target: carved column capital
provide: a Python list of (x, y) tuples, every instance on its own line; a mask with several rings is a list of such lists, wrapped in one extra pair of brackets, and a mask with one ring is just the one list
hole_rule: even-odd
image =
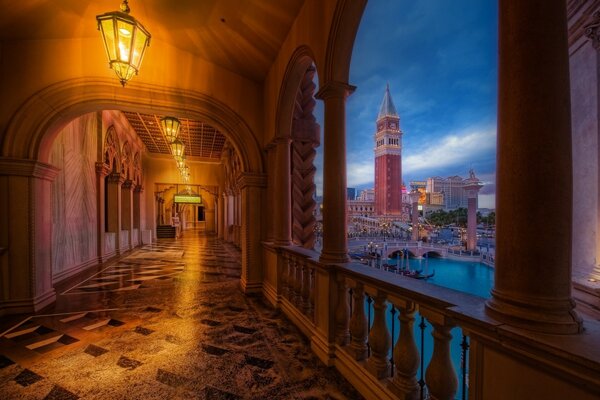
[(140, 193), (144, 192), (144, 188), (143, 185), (137, 185), (134, 190), (136, 193)]
[(116, 183), (120, 185), (124, 182), (125, 178), (119, 173), (113, 173), (108, 175), (108, 182), (111, 183)]
[(322, 100), (326, 100), (329, 98), (346, 98), (356, 90), (356, 86), (350, 85), (349, 84), (335, 81), (330, 81), (321, 86), (320, 90), (316, 93), (315, 97)]
[(102, 162), (96, 162), (95, 165), (95, 170), (98, 177), (102, 178), (106, 176), (110, 173), (110, 169), (108, 165), (107, 165)]
[(592, 22), (584, 27), (584, 32), (585, 36), (591, 40), (593, 48), (600, 51), (600, 9), (592, 14)]
[(124, 189), (131, 189), (134, 185), (133, 181), (131, 180), (124, 180), (121, 186)]

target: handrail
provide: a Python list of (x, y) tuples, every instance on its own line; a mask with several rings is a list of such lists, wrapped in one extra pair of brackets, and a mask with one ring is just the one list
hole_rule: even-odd
[[(333, 357), (335, 365), (354, 386), (370, 388), (366, 397), (390, 398), (417, 398), (421, 395), (441, 399), (452, 399), (468, 385), (467, 379), (474, 379), (475, 371), (470, 371), (467, 378), (466, 367), (461, 368), (462, 385), (458, 385), (458, 377), (450, 357), (451, 330), (456, 326), (462, 329), (461, 353), (466, 361), (469, 356), (469, 343), (475, 339), (491, 343), (500, 348), (509, 348), (523, 359), (532, 359), (570, 382), (575, 382), (600, 395), (600, 354), (593, 337), (589, 337), (587, 350), (581, 347), (581, 337), (544, 337), (515, 329), (492, 319), (484, 313), (486, 299), (356, 263), (326, 264), (319, 262), (317, 252), (293, 246), (285, 246), (276, 251), (282, 259), (281, 279), (282, 309), (311, 339), (315, 352), (326, 362)], [(423, 356), (412, 333), (417, 312), (421, 315), (418, 327), (422, 335), (427, 324), (431, 326), (433, 337), (433, 355), (422, 377), (418, 377), (417, 367)], [(393, 322), (390, 328), (386, 323), (391, 312)], [(398, 326), (401, 333), (397, 340), (393, 336)], [(600, 331), (600, 322), (585, 325), (595, 327)]]

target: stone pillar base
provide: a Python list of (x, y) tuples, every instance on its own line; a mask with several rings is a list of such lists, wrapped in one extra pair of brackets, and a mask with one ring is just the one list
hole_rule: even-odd
[(322, 251), (321, 256), (320, 254), (319, 260), (321, 263), (332, 264), (341, 264), (350, 262), (347, 252)]
[(0, 301), (0, 316), (14, 314), (34, 313), (53, 303), (56, 299), (56, 293), (54, 289), (37, 297), (36, 298)]
[(492, 289), (492, 298), (486, 302), (486, 313), (493, 318), (501, 322), (504, 322), (512, 326), (532, 331), (551, 334), (575, 334), (583, 332), (582, 320), (575, 311), (575, 303), (571, 298), (561, 299), (543, 299), (531, 297), (527, 298), (516, 299), (514, 294), (510, 296), (506, 296), (497, 289)]

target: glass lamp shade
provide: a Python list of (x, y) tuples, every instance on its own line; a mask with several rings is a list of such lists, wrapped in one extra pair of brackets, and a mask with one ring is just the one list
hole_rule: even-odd
[(180, 122), (177, 118), (173, 117), (168, 117), (168, 116), (161, 119), (161, 124), (163, 131), (168, 143), (173, 143), (177, 138), (180, 130), (180, 126), (181, 126)]
[(184, 153), (185, 147), (184, 143), (177, 139), (175, 141), (171, 143), (171, 148), (173, 156), (177, 159), (177, 157), (183, 157)]
[(181, 157), (176, 157), (175, 160), (176, 158), (177, 167), (181, 170), (185, 165), (185, 156)]
[(114, 70), (120, 81), (123, 86), (135, 75), (138, 74), (146, 48), (149, 46), (151, 35), (136, 19), (129, 15), (129, 8), (125, 0), (121, 6), (121, 11), (110, 12), (96, 16), (98, 27), (101, 33), (108, 58), (110, 68)]

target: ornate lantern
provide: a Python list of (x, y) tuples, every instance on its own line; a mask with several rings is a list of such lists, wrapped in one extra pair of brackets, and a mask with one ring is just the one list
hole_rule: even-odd
[(180, 160), (183, 159), (185, 147), (184, 143), (177, 139), (171, 143), (171, 147), (172, 153), (176, 160)]
[(180, 126), (181, 126), (180, 122), (177, 118), (168, 116), (161, 119), (160, 121), (163, 132), (168, 142), (169, 143), (173, 143), (177, 138), (180, 130)]
[(177, 165), (177, 166), (180, 170), (186, 165), (185, 163), (185, 159), (186, 159), (185, 155), (181, 157), (175, 157)]
[(116, 11), (110, 12), (96, 16), (98, 23), (98, 28), (101, 32), (107, 54), (109, 61), (109, 65), (115, 72), (123, 86), (135, 75), (138, 74), (143, 58), (146, 49), (149, 45), (151, 35), (136, 19), (129, 15), (130, 9), (128, 5), (128, 0), (124, 0), (120, 7), (122, 11)]

